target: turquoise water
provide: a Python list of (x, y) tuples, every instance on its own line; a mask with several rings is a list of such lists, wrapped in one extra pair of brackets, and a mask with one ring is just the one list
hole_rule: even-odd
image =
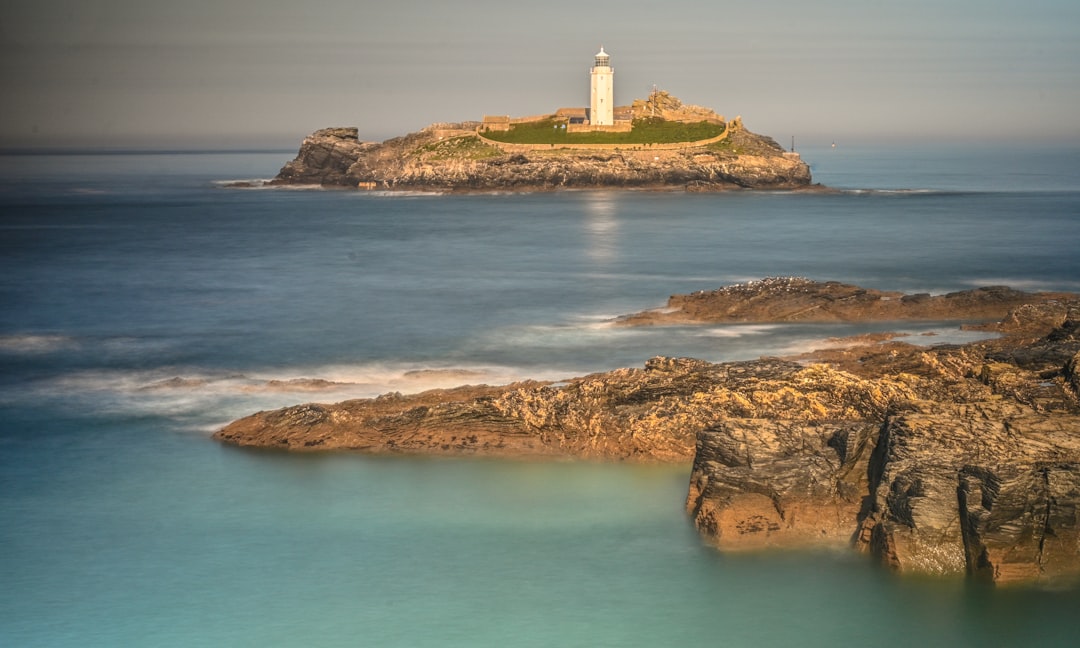
[[(769, 275), (795, 274), (902, 290), (939, 292), (998, 282), (1026, 288), (1079, 290), (1080, 197), (1075, 150), (985, 155), (982, 151), (805, 151), (819, 181), (855, 191), (838, 195), (583, 193), (486, 196), (387, 196), (326, 191), (225, 190), (215, 180), (270, 176), (290, 153), (0, 156), (0, 307), (0, 644), (55, 646), (340, 646), (431, 646), (918, 645), (1073, 645), (1080, 592), (985, 589), (960, 580), (900, 579), (851, 554), (722, 555), (702, 544), (683, 512), (689, 467), (295, 455), (224, 448), (208, 438), (217, 425), (258, 409), (455, 384), (570, 375), (642, 363), (656, 353), (729, 360), (802, 350), (839, 335), (900, 326), (714, 326), (630, 331), (609, 326), (611, 316), (663, 304), (668, 295)], [(269, 380), (327, 378), (343, 384), (317, 393), (273, 386)], [(965, 339), (953, 326), (927, 322), (904, 330), (935, 333), (934, 342)]]

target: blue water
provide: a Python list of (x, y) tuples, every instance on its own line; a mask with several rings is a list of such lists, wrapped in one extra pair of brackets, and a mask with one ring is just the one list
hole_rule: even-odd
[[(993, 591), (955, 580), (900, 579), (850, 554), (722, 555), (703, 545), (682, 511), (689, 467), (293, 455), (223, 448), (208, 437), (218, 426), (248, 412), (291, 404), (531, 377), (553, 379), (641, 363), (653, 355), (687, 355), (720, 361), (788, 353), (819, 346), (832, 337), (872, 330), (902, 330), (936, 343), (968, 339), (948, 323), (855, 325), (736, 325), (627, 330), (610, 326), (613, 316), (663, 305), (668, 295), (769, 276), (799, 275), (904, 291), (939, 292), (997, 283), (1028, 289), (1080, 291), (1080, 150), (803, 150), (818, 181), (846, 190), (839, 194), (740, 193), (716, 195), (598, 192), (488, 196), (386, 195), (334, 191), (224, 189), (218, 180), (271, 177), (290, 152), (0, 156), (0, 579), (0, 645), (518, 646), (837, 645), (1074, 645), (1078, 591)], [(319, 377), (339, 384), (315, 392), (277, 381)]]

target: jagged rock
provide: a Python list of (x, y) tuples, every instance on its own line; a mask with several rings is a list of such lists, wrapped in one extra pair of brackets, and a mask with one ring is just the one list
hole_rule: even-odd
[[(332, 405), (299, 406), (271, 412), (261, 412), (232, 423), (217, 433), (216, 438), (234, 444), (291, 448), (354, 449), (369, 452), (411, 452), (505, 456), (572, 456), (596, 459), (686, 461), (692, 458), (698, 433), (725, 418), (787, 418), (814, 422), (882, 417), (892, 401), (928, 393), (918, 378), (903, 377), (873, 382), (821, 365), (809, 367), (783, 360), (714, 364), (692, 359), (654, 358), (641, 369), (622, 369), (570, 380), (560, 386), (532, 381), (499, 387), (480, 386), (350, 401)], [(463, 447), (454, 437), (460, 430), (475, 440)]]
[(665, 308), (626, 316), (619, 320), (624, 325), (679, 324), (698, 322), (762, 322), (797, 321), (806, 322), (983, 319), (1000, 319), (1018, 306), (1028, 306), (1029, 314), (1014, 315), (1012, 327), (1004, 330), (1017, 331), (1024, 326), (1020, 320), (1027, 317), (1045, 322), (1048, 314), (1036, 312), (1035, 306), (1043, 302), (1052, 302), (1051, 310), (1065, 314), (1059, 300), (1070, 296), (1062, 293), (1031, 294), (1000, 286), (986, 287), (934, 296), (927, 294), (906, 295), (902, 293), (873, 290), (838, 282), (820, 282), (798, 277), (775, 277), (713, 290), (671, 296)]
[(695, 525), (720, 548), (734, 550), (773, 547), (843, 546), (850, 540), (867, 487), (867, 458), (876, 430), (872, 422), (862, 419), (807, 422), (797, 419), (727, 418), (700, 434), (686, 505)]
[(562, 149), (507, 153), (478, 139), (474, 122), (455, 124), (434, 124), (420, 131), (379, 143), (359, 143), (356, 128), (322, 129), (305, 139), (296, 158), (283, 167), (271, 184), (311, 184), (354, 188), (359, 186), (389, 190), (484, 191), (547, 190), (565, 188), (690, 188), (694, 190), (757, 189), (794, 189), (811, 187), (810, 167), (796, 157), (787, 156), (777, 142), (741, 129), (732, 131), (725, 146), (672, 150), (623, 149), (607, 151)]
[(1007, 400), (954, 404), (911, 402), (898, 407), (888, 417), (870, 465), (872, 508), (860, 524), (859, 546), (869, 549), (899, 571), (938, 574), (972, 574), (998, 583), (1053, 581), (1080, 576), (1080, 416), (1043, 414)]
[(285, 165), (270, 184), (308, 184), (356, 186), (355, 182), (349, 174), (349, 170), (365, 150), (370, 149), (370, 144), (361, 143), (358, 138), (358, 128), (327, 128), (315, 132), (304, 139), (296, 158)]
[[(1080, 578), (1080, 407), (1077, 396), (1080, 355), (1076, 296), (1047, 301), (1040, 295), (1027, 295), (1033, 304), (1014, 307), (1000, 328), (1013, 334), (969, 344), (923, 348), (886, 338), (802, 356), (797, 361), (769, 358), (745, 362), (715, 364), (693, 359), (653, 358), (641, 369), (621, 369), (557, 383), (524, 382), (500, 387), (472, 386), (407, 395), (396, 394), (329, 405), (303, 405), (251, 415), (224, 428), (214, 436), (225, 443), (305, 450), (348, 449), (372, 453), (408, 453), (693, 462), (686, 506), (696, 526), (721, 549), (821, 546), (860, 548), (903, 573), (968, 574), (998, 583), (1055, 583)], [(782, 319), (796, 301), (841, 295), (829, 305), (875, 299), (873, 290), (792, 279), (774, 279), (725, 289), (755, 303), (755, 309)], [(1026, 298), (1023, 293), (997, 288), (954, 294), (943, 301), (961, 310), (950, 315), (985, 314), (987, 305)], [(929, 309), (939, 298), (918, 296), (908, 302)]]
[[(1072, 386), (1075, 356), (1054, 372), (1046, 369), (1070, 342), (1072, 327), (1062, 324), (1034, 342), (1008, 338), (912, 353), (890, 342), (888, 352), (864, 348), (857, 359), (848, 354), (820, 356), (874, 377), (868, 384), (904, 377), (909, 390), (896, 389), (881, 401), (889, 403), (885, 417), (872, 413), (813, 423), (804, 416), (724, 420), (700, 433), (686, 507), (700, 530), (723, 549), (822, 545), (840, 547), (855, 545), (900, 572), (945, 575), (967, 574), (1001, 584), (1073, 582), (1080, 577), (1080, 405)], [(1037, 323), (1031, 308), (1023, 308), (1030, 317), (1025, 333), (1058, 322), (1057, 308), (1040, 309), (1048, 319)], [(991, 361), (1008, 350), (1043, 369), (1037, 373), (1007, 362)], [(881, 356), (906, 358), (897, 363), (883, 362)]]
[(646, 99), (633, 101), (630, 110), (634, 119), (660, 118), (671, 121), (696, 122), (704, 121), (723, 122), (724, 118), (711, 109), (698, 106), (685, 105), (677, 98), (671, 95), (667, 91), (655, 90)]
[(1064, 374), (1068, 386), (1074, 395), (1080, 396), (1080, 352), (1077, 352), (1068, 362), (1064, 369)]

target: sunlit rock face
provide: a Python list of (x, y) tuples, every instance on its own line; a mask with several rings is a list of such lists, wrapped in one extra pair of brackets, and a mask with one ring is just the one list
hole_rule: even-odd
[[(640, 368), (627, 368), (551, 383), (529, 381), (500, 386), (472, 386), (327, 404), (309, 404), (257, 413), (228, 425), (214, 436), (225, 443), (303, 451), (348, 450), (377, 454), (396, 453), (692, 463), (686, 506), (692, 521), (706, 538), (722, 550), (819, 547), (865, 551), (902, 574), (966, 575), (1002, 584), (1071, 582), (1080, 576), (1080, 406), (1075, 385), (1080, 344), (1080, 301), (1073, 296), (1036, 294), (991, 327), (1002, 336), (965, 345), (916, 346), (883, 336), (798, 357), (717, 364), (694, 359), (655, 357)], [(814, 303), (823, 294), (815, 282), (786, 278), (743, 284), (736, 291), (755, 305), (757, 317), (781, 317), (792, 304)], [(954, 318), (985, 313), (986, 303), (1021, 299), (1015, 291), (988, 289), (952, 297)], [(851, 288), (828, 284), (827, 293)]]
[(972, 403), (909, 402), (891, 414), (883, 430), (871, 469), (872, 511), (860, 524), (860, 542), (899, 571), (944, 574), (970, 573), (976, 577), (1002, 583), (1021, 581), (1052, 582), (1080, 575), (1078, 560), (1080, 485), (1080, 415), (1043, 411), (1004, 399)]
[[(1055, 301), (1019, 308), (1001, 326), (1017, 335), (964, 347), (907, 353), (892, 346), (886, 360), (867, 350), (837, 352), (834, 361), (859, 373), (878, 375), (849, 393), (881, 393), (884, 411), (854, 407), (842, 418), (825, 411), (817, 422), (801, 416), (725, 419), (700, 432), (687, 505), (696, 525), (717, 547), (733, 550), (764, 547), (849, 546), (870, 553), (900, 573), (964, 575), (1001, 584), (1022, 583), (1056, 584), (1076, 581), (1080, 574), (1080, 417), (1075, 384), (1077, 302)], [(829, 375), (826, 389), (842, 392), (846, 385)]]
[(674, 150), (652, 150), (645, 146), (629, 146), (608, 150), (504, 150), (481, 141), (476, 134), (477, 122), (434, 124), (422, 130), (379, 143), (359, 141), (357, 128), (326, 128), (305, 137), (295, 159), (287, 163), (270, 183), (276, 185), (318, 185), (330, 187), (425, 191), (523, 191), (594, 188), (639, 188), (708, 191), (739, 189), (803, 189), (812, 187), (810, 167), (796, 156), (788, 154), (773, 140), (742, 129), (732, 132), (724, 146), (707, 146)]

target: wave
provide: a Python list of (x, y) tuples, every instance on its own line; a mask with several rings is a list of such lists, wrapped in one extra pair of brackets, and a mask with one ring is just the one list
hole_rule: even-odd
[(318, 184), (271, 184), (272, 179), (258, 178), (260, 179), (223, 179), (210, 181), (212, 185), (222, 188), (250, 190), (295, 191), (323, 191), (328, 188)]
[(951, 190), (927, 189), (840, 189), (839, 193), (847, 195), (961, 195), (972, 192), (966, 192)]
[(404, 198), (447, 196), (446, 192), (432, 191), (408, 190), (366, 190), (354, 192), (358, 196), (388, 198)]
[(896, 341), (920, 347), (932, 347), (941, 345), (964, 344), (999, 337), (997, 332), (961, 329), (957, 324), (930, 324), (925, 326), (898, 326), (889, 330), (882, 330), (859, 333), (853, 332), (849, 335), (826, 337), (806, 336), (791, 340), (777, 349), (777, 354), (783, 356), (796, 356), (820, 350), (836, 349), (861, 344), (870, 345), (887, 343)]
[(74, 338), (62, 335), (40, 334), (17, 334), (15, 335), (0, 335), (0, 352), (12, 354), (46, 354), (69, 350), (77, 347), (78, 343)]
[(472, 384), (507, 384), (526, 379), (557, 381), (569, 377), (567, 373), (533, 368), (490, 365), (449, 365), (414, 363), (372, 363), (363, 365), (338, 365), (269, 369), (246, 372), (225, 372), (196, 367), (165, 367), (147, 370), (101, 369), (73, 371), (56, 377), (7, 386), (0, 390), (0, 403), (28, 405), (106, 417), (155, 417), (167, 419), (181, 429), (211, 433), (230, 421), (256, 411), (279, 408), (309, 401), (336, 402), (359, 398), (369, 398), (392, 392), (413, 393)]
[(408, 198), (442, 196), (447, 193), (438, 191), (404, 190), (382, 190), (354, 191), (345, 187), (329, 187), (318, 184), (273, 184), (273, 178), (238, 178), (236, 179), (220, 179), (211, 181), (212, 185), (222, 188), (250, 190), (295, 191), (324, 191), (340, 189), (347, 189), (349, 195), (368, 197), (391, 198)]
[(724, 326), (702, 329), (698, 335), (702, 337), (723, 338), (738, 338), (755, 335), (761, 335), (781, 328), (785, 325), (779, 324), (734, 324)]
[(221, 187), (232, 188), (258, 189), (263, 188), (273, 188), (277, 185), (270, 185), (272, 178), (239, 178), (237, 179), (221, 179), (211, 181), (211, 184)]
[(67, 354), (73, 357), (80, 357), (103, 353), (114, 358), (135, 359), (144, 357), (148, 354), (165, 352), (177, 346), (178, 342), (162, 338), (119, 336), (113, 337), (83, 336), (79, 337), (61, 334), (39, 333), (22, 333), (16, 334), (0, 335), (0, 354), (43, 356), (51, 354)]

